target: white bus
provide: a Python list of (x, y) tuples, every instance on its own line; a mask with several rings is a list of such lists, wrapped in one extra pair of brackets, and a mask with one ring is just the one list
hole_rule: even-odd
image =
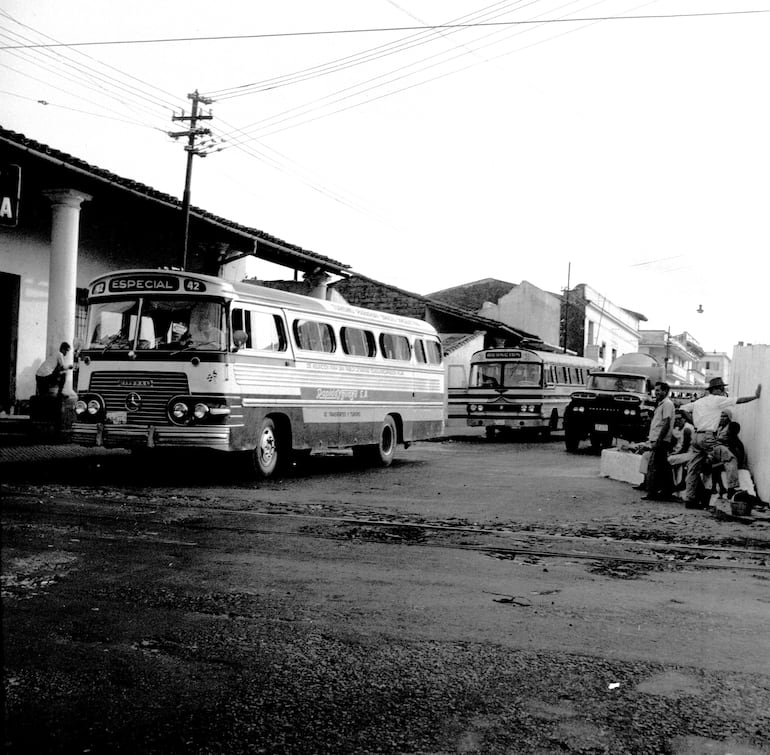
[(293, 453), (344, 447), (382, 466), (391, 464), (397, 444), (438, 436), (443, 432), (445, 392), (441, 345), (434, 329), (423, 321), (326, 301), (247, 283), (232, 283), (210, 276), (175, 271), (142, 269), (119, 271), (96, 278), (89, 284), (87, 340), (80, 352), (73, 440), (81, 445), (130, 448), (195, 447), (252, 452), (257, 474), (269, 478), (288, 462)]
[(468, 385), (462, 389), (449, 388), (449, 418), (464, 412), (469, 427), (485, 427), (487, 437), (492, 438), (499, 429), (535, 430), (545, 435), (563, 428), (564, 410), (569, 402), (571, 393), (585, 386), (589, 370), (596, 370), (600, 367), (594, 360), (556, 352), (546, 352), (520, 348), (482, 349), (471, 356)]

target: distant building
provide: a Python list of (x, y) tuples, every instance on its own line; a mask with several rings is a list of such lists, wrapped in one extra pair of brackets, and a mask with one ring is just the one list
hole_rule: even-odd
[(619, 307), (588, 285), (581, 284), (560, 295), (546, 291), (525, 280), (519, 285), (495, 279), (484, 279), (430, 294), (430, 298), (465, 307), (487, 317), (536, 334), (550, 348), (564, 350), (593, 359), (606, 369), (618, 355), (638, 351), (639, 322), (646, 321), (644, 315)]
[(543, 290), (527, 281), (523, 281), (519, 284), (488, 278), (429, 294), (430, 298), (469, 310), (483, 316), (535, 334), (545, 343), (555, 347), (559, 347), (559, 322), (561, 303), (561, 296)]
[(564, 292), (562, 303), (560, 341), (569, 350), (598, 362), (606, 370), (618, 356), (639, 351), (639, 324), (647, 319), (644, 315), (621, 307), (612, 302), (603, 294), (585, 284), (580, 284)]
[(671, 335), (667, 330), (640, 330), (639, 351), (653, 356), (660, 364), (665, 366), (666, 378), (667, 382), (673, 386), (682, 384), (691, 385), (703, 385), (706, 381), (701, 366), (701, 361), (704, 355), (704, 351), (694, 337), (686, 332), (676, 335)]
[(699, 363), (699, 367), (703, 375), (706, 382), (715, 377), (721, 377), (725, 382), (729, 383), (731, 379), (731, 358), (727, 353), (721, 352), (705, 352)]

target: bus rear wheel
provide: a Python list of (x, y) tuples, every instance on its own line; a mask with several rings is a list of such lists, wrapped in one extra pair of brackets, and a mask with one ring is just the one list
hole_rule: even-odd
[(354, 447), (353, 451), (355, 457), (382, 467), (387, 467), (391, 465), (395, 455), (398, 435), (395, 422), (391, 416), (385, 418), (380, 430), (379, 441), (377, 444)]
[(261, 425), (256, 446), (253, 453), (253, 460), (254, 468), (259, 477), (266, 479), (272, 477), (280, 467), (283, 462), (283, 449), (278, 431), (272, 419), (265, 418)]

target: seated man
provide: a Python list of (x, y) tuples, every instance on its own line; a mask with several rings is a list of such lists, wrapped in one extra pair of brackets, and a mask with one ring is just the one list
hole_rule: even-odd
[(672, 470), (675, 490), (684, 490), (684, 476), (686, 465), (692, 455), (690, 447), (695, 430), (684, 412), (677, 410), (675, 414), (674, 427), (672, 432), (674, 439), (674, 446), (667, 459)]

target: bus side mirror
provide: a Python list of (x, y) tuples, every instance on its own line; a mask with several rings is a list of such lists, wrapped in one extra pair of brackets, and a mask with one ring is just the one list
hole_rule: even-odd
[(236, 330), (233, 334), (233, 339), (235, 346), (235, 351), (245, 347), (248, 340), (248, 334), (243, 330)]

